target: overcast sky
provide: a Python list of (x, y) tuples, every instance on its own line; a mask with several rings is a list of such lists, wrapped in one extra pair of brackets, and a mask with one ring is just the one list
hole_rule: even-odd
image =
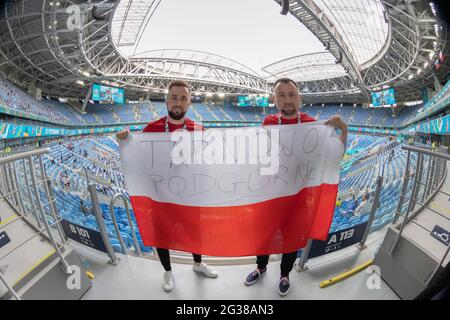
[[(324, 51), (324, 47), (310, 31), (291, 15), (284, 16), (280, 14), (281, 7), (274, 0), (163, 0), (148, 24), (136, 51), (137, 54), (148, 50), (165, 49), (187, 49), (204, 51), (217, 54), (237, 61), (259, 72), (261, 67), (282, 59), (302, 54)], [(133, 53), (133, 48), (122, 48), (123, 53)]]

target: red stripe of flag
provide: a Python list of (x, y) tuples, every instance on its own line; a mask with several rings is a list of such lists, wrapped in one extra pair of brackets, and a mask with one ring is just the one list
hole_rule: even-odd
[(323, 184), (319, 186), (305, 188), (296, 194), (247, 205), (220, 207), (200, 207), (158, 202), (144, 196), (131, 196), (131, 200), (140, 232), (145, 245), (213, 256), (246, 256), (292, 252), (305, 246), (309, 237), (321, 240), (326, 240), (332, 220), (338, 188), (338, 184)]

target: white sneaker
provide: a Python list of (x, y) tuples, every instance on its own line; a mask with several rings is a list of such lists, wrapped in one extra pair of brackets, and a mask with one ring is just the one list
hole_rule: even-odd
[(211, 278), (215, 278), (218, 277), (218, 272), (214, 269), (203, 262), (199, 263), (201, 264), (194, 263), (193, 268), (194, 271), (202, 273), (206, 276)]
[(172, 271), (165, 271), (164, 273), (163, 288), (166, 292), (170, 292), (173, 289), (174, 285), (174, 281)]

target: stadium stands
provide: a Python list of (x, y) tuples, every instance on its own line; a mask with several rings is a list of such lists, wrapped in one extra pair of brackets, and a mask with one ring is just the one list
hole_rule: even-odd
[[(119, 192), (128, 196), (119, 162), (118, 145), (111, 136), (105, 136), (80, 140), (72, 139), (51, 145), (51, 154), (45, 157), (45, 166), (48, 176), (52, 179), (59, 212), (63, 218), (86, 227), (98, 230), (95, 220), (92, 214), (81, 211), (81, 204), (88, 208), (92, 207), (87, 192), (88, 179), (98, 183), (100, 205), (113, 246), (116, 251), (122, 251), (119, 241), (116, 236), (109, 211), (109, 202), (112, 195)], [(390, 142), (388, 138), (363, 135), (350, 135), (347, 154), (342, 163), (341, 180), (339, 187), (339, 196), (343, 202), (342, 206), (336, 208), (330, 232), (341, 230), (360, 223), (367, 221), (368, 215), (356, 217), (347, 213), (356, 206), (352, 197), (353, 189), (361, 192), (355, 195), (356, 201), (361, 201), (362, 195), (366, 190), (373, 193), (376, 177), (380, 174), (382, 167), (393, 149), (393, 156), (390, 161), (391, 165), (385, 167), (384, 176), (385, 181), (381, 196), (381, 205), (376, 214), (372, 229), (378, 229), (392, 221), (394, 213), (394, 206), (398, 201), (399, 191), (402, 184), (401, 177), (405, 168), (406, 153), (402, 151), (397, 142)], [(133, 248), (131, 232), (123, 206), (117, 205), (114, 209), (121, 234), (127, 247)], [(135, 227), (141, 248), (144, 252), (148, 252), (152, 249), (144, 246), (137, 227)], [(203, 106), (202, 113), (206, 117), (208, 109)], [(132, 219), (135, 219), (132, 212)]]
[[(107, 222), (108, 232), (113, 240), (113, 245), (116, 250), (121, 251), (109, 214), (109, 198), (118, 192), (128, 195), (120, 165), (118, 145), (112, 137), (105, 136), (96, 138), (70, 139), (51, 145), (51, 153), (46, 157), (45, 166), (47, 173), (52, 178), (59, 211), (65, 219), (89, 228), (98, 229), (94, 217), (88, 213), (83, 213), (80, 208), (82, 203), (89, 207), (90, 201), (86, 191), (89, 181), (97, 182), (103, 214)], [(339, 189), (342, 205), (336, 208), (330, 232), (341, 230), (366, 221), (368, 215), (356, 217), (348, 214), (361, 200), (363, 192), (373, 192), (376, 178), (380, 172), (384, 173), (385, 183), (381, 193), (381, 206), (377, 211), (372, 230), (378, 229), (392, 221), (394, 210), (393, 205), (398, 202), (406, 156), (397, 143), (389, 141), (388, 137), (378, 137), (362, 135), (350, 135), (345, 158), (342, 162), (341, 179)], [(158, 119), (167, 113), (165, 102), (158, 101), (118, 105), (104, 104), (87, 104), (86, 114), (80, 113), (67, 104), (58, 101), (45, 99), (39, 101), (9, 81), (0, 78), (0, 104), (4, 107), (15, 109), (33, 115), (43, 117), (55, 122), (79, 126), (92, 125), (107, 125), (127, 123), (143, 123)], [(325, 120), (335, 114), (340, 115), (348, 124), (384, 127), (399, 127), (414, 119), (422, 105), (403, 108), (394, 118), (390, 108), (365, 108), (346, 105), (304, 105), (302, 111), (319, 120)], [(196, 121), (224, 122), (231, 121), (261, 123), (266, 114), (277, 113), (277, 108), (239, 107), (230, 104), (223, 106), (193, 102), (187, 116)], [(119, 223), (119, 228), (128, 248), (132, 246), (132, 238), (123, 206), (116, 206), (115, 210)], [(440, 97), (444, 96), (450, 86), (446, 84)], [(148, 252), (151, 248), (144, 248), (139, 235), (142, 250)], [(15, 118), (4, 114), (5, 120)], [(355, 194), (355, 190), (359, 190), (360, 194)], [(434, 99), (426, 105), (433, 104)], [(390, 165), (384, 166), (387, 161)]]
[[(30, 114), (70, 125), (82, 126), (89, 125), (111, 125), (137, 123), (143, 123), (158, 119), (166, 114), (166, 107), (164, 102), (148, 102), (133, 104), (114, 105), (108, 104), (87, 104), (86, 114), (82, 114), (67, 104), (58, 101), (44, 99), (39, 101), (15, 85), (6, 80), (0, 78), (0, 103), (5, 107), (19, 110)], [(396, 117), (392, 117), (391, 108), (366, 108), (348, 106), (326, 105), (324, 106), (304, 106), (303, 111), (319, 120), (324, 120), (338, 113), (348, 124), (355, 125), (386, 127), (400, 127), (405, 125), (416, 116), (422, 105), (404, 107)], [(243, 107), (211, 105), (200, 103), (193, 103), (188, 113), (188, 117), (198, 122), (207, 121), (217, 121), (224, 122), (231, 121), (254, 122), (261, 122), (266, 114), (272, 114), (277, 112), (276, 108)]]

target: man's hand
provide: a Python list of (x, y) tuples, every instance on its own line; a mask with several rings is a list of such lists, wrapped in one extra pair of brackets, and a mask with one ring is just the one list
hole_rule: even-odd
[(325, 122), (325, 125), (329, 125), (332, 126), (337, 129), (340, 129), (342, 133), (341, 134), (339, 137), (339, 138), (344, 145), (345, 147), (347, 143), (347, 141), (348, 129), (346, 124), (345, 123), (338, 115), (334, 115)]
[(130, 133), (130, 130), (128, 129), (126, 129), (121, 131), (116, 134), (116, 138), (119, 140), (123, 140), (127, 138)]

